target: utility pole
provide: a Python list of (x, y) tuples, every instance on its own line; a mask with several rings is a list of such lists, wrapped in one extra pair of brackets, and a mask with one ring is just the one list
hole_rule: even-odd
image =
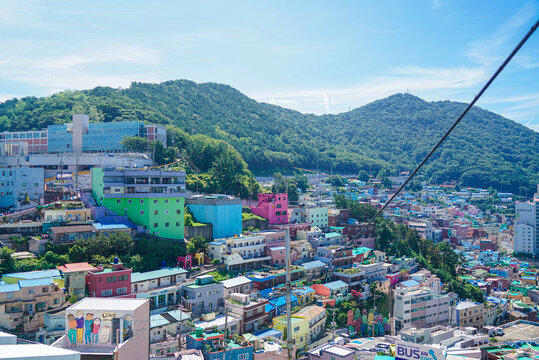
[(225, 360), (225, 356), (228, 342), (228, 309), (226, 306), (226, 301), (225, 304), (225, 327), (224, 342), (223, 351), (222, 360)]
[(285, 288), (286, 294), (287, 330), (287, 338), (286, 340), (287, 344), (287, 348), (288, 360), (292, 360), (292, 351), (293, 341), (292, 336), (291, 313), (291, 287), (290, 264), (290, 229), (287, 229), (286, 232), (286, 278)]
[(336, 299), (333, 307), (332, 324), (332, 341), (334, 340), (336, 336), (335, 337), (336, 327), (335, 317), (336, 307)]

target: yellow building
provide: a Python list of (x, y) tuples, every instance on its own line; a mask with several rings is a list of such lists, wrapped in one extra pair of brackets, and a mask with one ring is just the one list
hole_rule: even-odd
[[(300, 352), (306, 348), (308, 342), (309, 332), (309, 319), (305, 317), (292, 315), (291, 317), (292, 323), (292, 331), (291, 338), (295, 341), (295, 345)], [(283, 332), (283, 340), (285, 339), (284, 334), (285, 334), (287, 325), (286, 316), (276, 317), (273, 321), (273, 328)]]

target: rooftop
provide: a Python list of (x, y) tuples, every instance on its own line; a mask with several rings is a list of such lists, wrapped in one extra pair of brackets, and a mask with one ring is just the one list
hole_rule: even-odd
[(221, 282), (226, 289), (246, 284), (252, 283), (252, 280), (244, 276), (241, 276), (237, 277), (222, 281)]
[(81, 300), (67, 309), (69, 311), (81, 310), (92, 311), (104, 310), (111, 311), (133, 311), (148, 302), (149, 304), (149, 299), (139, 299), (117, 298), (98, 298), (88, 297)]
[(348, 287), (348, 286), (345, 282), (341, 280), (337, 280), (329, 283), (323, 284), (325, 286), (331, 290), (336, 290), (344, 287)]
[(74, 357), (79, 353), (76, 351), (40, 344), (16, 344), (12, 345), (0, 345), (0, 354), (3, 359), (43, 359), (48, 358), (53, 359), (59, 356), (63, 356), (70, 355)]
[(312, 269), (322, 267), (326, 266), (325, 265), (325, 263), (319, 260), (314, 260), (316, 261), (307, 262), (300, 265), (302, 267), (306, 269)]
[(55, 269), (51, 270), (45, 270), (25, 272), (14, 273), (4, 274), (3, 277), (7, 277), (12, 278), (24, 280), (38, 279), (42, 278), (59, 277), (61, 276), (59, 270)]
[(99, 231), (102, 230), (114, 230), (129, 229), (129, 227), (123, 224), (109, 224), (93, 223), (92, 225), (95, 229)]
[(90, 225), (78, 225), (74, 226), (61, 226), (51, 227), (50, 230), (57, 234), (77, 233), (82, 232), (95, 232), (95, 229)]
[(187, 273), (187, 270), (179, 267), (175, 267), (171, 268), (164, 268), (157, 270), (145, 272), (139, 273), (141, 272), (136, 272), (131, 274), (131, 283), (141, 282), (153, 279), (176, 275), (179, 275)]
[(89, 271), (96, 270), (98, 269), (86, 262), (83, 262), (79, 263), (71, 263), (59, 266), (57, 266), (57, 269), (64, 273), (78, 272), (83, 271)]

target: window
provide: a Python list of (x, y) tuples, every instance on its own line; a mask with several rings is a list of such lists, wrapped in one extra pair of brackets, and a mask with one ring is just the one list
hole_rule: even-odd
[(249, 354), (239, 354), (238, 356), (238, 360), (248, 360), (249, 358)]
[(13, 299), (13, 292), (9, 292), (6, 294), (6, 298), (9, 299)]
[(169, 227), (169, 223), (167, 221), (165, 224), (165, 227)]
[(158, 227), (158, 223), (154, 223), (154, 228), (157, 228)]
[(168, 199), (165, 199), (165, 203), (168, 203)]
[(108, 290), (104, 290), (103, 289), (102, 294), (101, 296), (105, 297), (108, 296), (112, 296), (112, 289), (106, 289)]
[(34, 289), (29, 289), (28, 292), (30, 294), (34, 294)]
[(117, 290), (117, 294), (126, 294), (127, 292), (127, 288), (125, 287), (121, 287), (123, 288), (118, 288)]
[(54, 304), (56, 304), (54, 305), (59, 304), (59, 299), (55, 298), (57, 299), (54, 299)]
[(128, 279), (128, 275), (121, 275), (118, 277), (118, 281), (127, 281)]
[(106, 282), (108, 283), (112, 283), (117, 281), (117, 280), (116, 276), (110, 276), (109, 278), (108, 276)]
[(47, 287), (43, 287), (42, 289), (42, 293), (47, 293), (49, 290), (49, 288)]
[(144, 200), (142, 198), (140, 201), (140, 204), (144, 204)]
[(165, 210), (165, 214), (167, 214), (168, 216), (169, 212), (168, 210), (167, 210)]
[(298, 332), (300, 328), (299, 326), (294, 328), (294, 332)]
[(132, 202), (131, 198), (130, 200), (129, 198), (128, 203), (131, 204)]
[(140, 215), (144, 215), (144, 211), (142, 209), (140, 212)]
[(117, 204), (120, 204), (121, 202), (121, 200), (119, 199), (117, 199)]
[(155, 203), (153, 204), (155, 204), (159, 203), (158, 202), (157, 198), (156, 200), (155, 198), (153, 202)]
[(158, 210), (154, 210), (154, 215), (158, 215)]
[(176, 210), (177, 214), (181, 214), (181, 210), (179, 209)]
[(176, 222), (176, 227), (179, 227), (180, 226), (180, 222)]
[(176, 202), (179, 203), (180, 201), (179, 197), (178, 199), (177, 197)]

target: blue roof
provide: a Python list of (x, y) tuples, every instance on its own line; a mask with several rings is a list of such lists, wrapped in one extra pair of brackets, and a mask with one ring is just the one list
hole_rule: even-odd
[(141, 273), (137, 272), (131, 274), (131, 281), (132, 283), (144, 281), (174, 275), (180, 275), (188, 272), (184, 269), (179, 267), (172, 268), (167, 268), (151, 271)]
[[(269, 304), (265, 306), (265, 310), (266, 312), (270, 312), (276, 307), (278, 308), (286, 305), (286, 296), (281, 296), (275, 299), (269, 299)], [(291, 294), (291, 303), (295, 303), (298, 299), (296, 296), (292, 295)]]
[(332, 232), (328, 233), (324, 234), (324, 235), (326, 238), (333, 237), (338, 237), (343, 236), (339, 233), (335, 232)]
[(271, 247), (270, 250), (273, 251), (281, 250), (285, 250), (287, 249), (283, 246), (280, 246), (276, 247)]
[(282, 332), (278, 330), (274, 329), (263, 329), (265, 330), (260, 330), (256, 332), (253, 333), (253, 336), (254, 335), (261, 339), (269, 337), (280, 337), (282, 336)]
[(319, 267), (324, 267), (325, 265), (325, 263), (319, 260), (314, 260), (316, 261), (307, 262), (300, 265), (306, 269), (311, 269)]
[(25, 287), (42, 286), (47, 286), (54, 282), (53, 281), (52, 277), (48, 277), (50, 278), (46, 278), (27, 280), (21, 280), (20, 279), (19, 284), (21, 288)]
[(20, 289), (20, 287), (18, 283), (16, 284), (5, 284), (5, 283), (0, 285), (0, 293), (10, 292), (19, 291)]
[(97, 230), (114, 230), (125, 229), (129, 229), (129, 227), (123, 224), (108, 224), (94, 223), (92, 224), (96, 229)]
[(315, 290), (307, 286), (306, 287), (294, 289), (293, 292), (294, 293), (296, 293), (304, 295), (312, 293), (316, 292), (315, 291)]
[(274, 291), (272, 288), (269, 288), (265, 289), (259, 291), (261, 297), (267, 297), (270, 293)]
[(56, 277), (61, 277), (60, 271), (57, 269), (53, 269), (51, 270), (45, 270), (25, 272), (13, 273), (8, 274), (4, 274), (3, 277), (15, 278), (16, 279), (25, 280), (38, 279)]
[(225, 243), (226, 242), (218, 241), (213, 241), (208, 244), (210, 245), (224, 245)]
[(420, 285), (420, 283), (418, 281), (414, 280), (407, 280), (400, 283), (400, 284), (406, 287), (412, 287)]
[(344, 287), (348, 287), (348, 284), (341, 280), (337, 280), (337, 281), (330, 282), (325, 284), (322, 284), (331, 290), (334, 290), (339, 289)]

